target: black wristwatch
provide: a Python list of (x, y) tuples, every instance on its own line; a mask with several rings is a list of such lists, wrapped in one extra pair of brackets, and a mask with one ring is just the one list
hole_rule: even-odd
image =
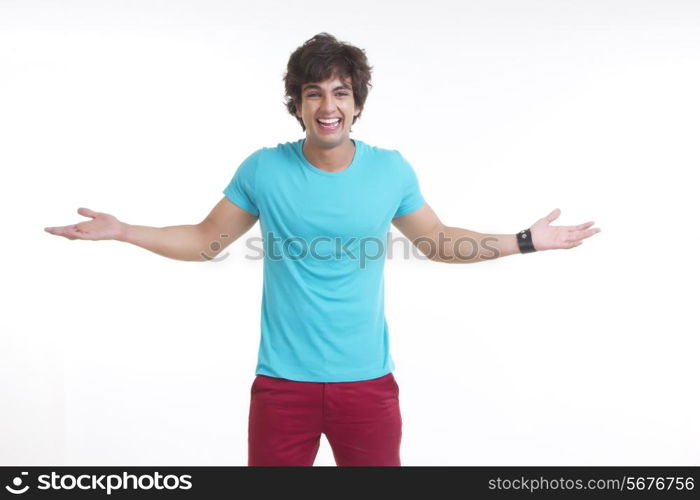
[(516, 234), (519, 248), (521, 253), (526, 253), (535, 252), (536, 250), (533, 244), (530, 229), (525, 229)]

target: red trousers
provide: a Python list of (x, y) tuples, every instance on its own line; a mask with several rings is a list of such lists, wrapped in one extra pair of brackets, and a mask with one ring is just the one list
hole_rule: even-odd
[(252, 385), (249, 417), (248, 452), (248, 466), (312, 466), (319, 448), (321, 435), (325, 433), (338, 466), (400, 466), (399, 450), (402, 432), (402, 423), (399, 405), (399, 388), (391, 372), (382, 377), (364, 381), (324, 383), (295, 381), (257, 374)]

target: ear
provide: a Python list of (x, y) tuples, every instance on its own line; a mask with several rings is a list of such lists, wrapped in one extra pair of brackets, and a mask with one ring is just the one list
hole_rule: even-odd
[(356, 117), (359, 115), (362, 110), (362, 108), (356, 108), (355, 112), (354, 112), (353, 116)]

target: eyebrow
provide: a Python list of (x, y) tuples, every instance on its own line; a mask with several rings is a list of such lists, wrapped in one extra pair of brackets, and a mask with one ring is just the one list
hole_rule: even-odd
[[(305, 91), (312, 89), (318, 90), (322, 90), (320, 86), (315, 84), (310, 84), (303, 89)], [(352, 88), (347, 85), (343, 84), (343, 85), (335, 87), (333, 90), (334, 91), (345, 89), (346, 90), (352, 90)]]

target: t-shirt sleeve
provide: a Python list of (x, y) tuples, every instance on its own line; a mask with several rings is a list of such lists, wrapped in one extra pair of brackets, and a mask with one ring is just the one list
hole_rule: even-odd
[(257, 205), (255, 189), (256, 185), (256, 177), (262, 149), (253, 153), (240, 164), (228, 186), (223, 191), (224, 195), (232, 202), (241, 208), (256, 216), (259, 216), (259, 209)]
[(401, 201), (393, 217), (394, 218), (409, 214), (417, 210), (423, 206), (425, 201), (420, 190), (420, 186), (415, 171), (408, 161), (397, 151), (399, 159), (399, 169), (402, 188)]

